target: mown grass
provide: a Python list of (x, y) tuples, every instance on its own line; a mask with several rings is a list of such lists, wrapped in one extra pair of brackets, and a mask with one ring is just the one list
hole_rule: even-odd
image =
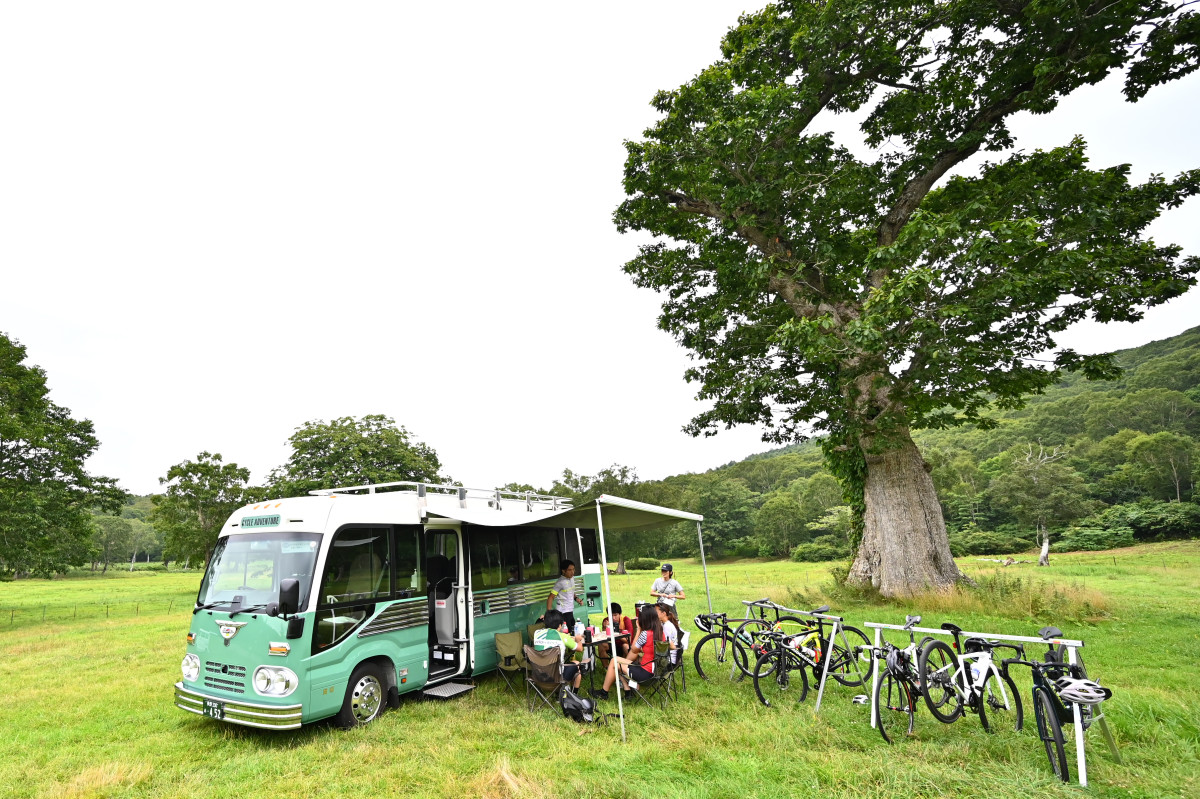
[[(830, 685), (820, 715), (813, 714), (814, 694), (799, 708), (762, 708), (748, 683), (702, 682), (691, 672), (686, 695), (664, 714), (638, 707), (628, 709), (628, 743), (621, 743), (618, 726), (584, 728), (548, 711), (530, 714), (496, 676), (483, 677), (474, 693), (449, 703), (408, 701), (367, 728), (345, 732), (320, 724), (289, 733), (266, 733), (211, 722), (174, 709), (171, 699), (198, 574), (134, 573), (121, 577), (0, 583), (0, 680), (6, 688), (0, 710), (0, 795), (16, 797), (236, 797), (401, 795), (408, 797), (596, 797), (939, 796), (958, 793), (994, 797), (1077, 796), (1077, 789), (1056, 783), (1032, 732), (984, 734), (973, 718), (946, 727), (919, 711), (915, 737), (889, 747), (869, 725), (866, 708), (849, 701), (858, 690)], [(1115, 553), (1055, 555), (1050, 570), (962, 560), (963, 569), (1001, 582), (996, 608), (968, 594), (945, 604), (858, 602), (841, 607), (849, 623), (896, 622), (907, 612), (920, 612), (931, 627), (949, 619), (967, 628), (1028, 635), (1044, 624), (1058, 624), (1068, 636), (1083, 638), (1090, 672), (1116, 691), (1106, 710), (1126, 762), (1120, 766), (1109, 757), (1097, 730), (1088, 737), (1090, 792), (1097, 796), (1200, 796), (1200, 738), (1195, 697), (1200, 656), (1200, 542), (1143, 546)], [(715, 608), (734, 613), (742, 599), (820, 597), (829, 566), (748, 561), (709, 565)], [(706, 607), (699, 563), (675, 564), (690, 597), (682, 604), (687, 620)], [(612, 577), (614, 595), (626, 604), (647, 593), (653, 573)], [(1047, 592), (1061, 594), (1076, 617), (1066, 621), (1050, 606), (1013, 599)], [(114, 602), (108, 616), (69, 617), (49, 610), (101, 605)], [(1081, 613), (1080, 594), (1104, 612)], [(7, 626), (4, 608), (21, 609)], [(33, 609), (48, 607), (44, 624)]]

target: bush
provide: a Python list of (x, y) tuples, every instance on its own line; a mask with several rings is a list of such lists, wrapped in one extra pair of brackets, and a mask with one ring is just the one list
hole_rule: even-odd
[(986, 555), (1003, 554), (1024, 551), (1032, 545), (1032, 539), (1009, 529), (1000, 529), (993, 531), (982, 530), (972, 523), (959, 530), (950, 532), (949, 537), (951, 552), (957, 557), (968, 555)]
[(1115, 505), (1079, 523), (1081, 527), (1089, 527), (1105, 529), (1130, 528), (1136, 540), (1142, 541), (1193, 538), (1200, 537), (1200, 505), (1188, 502), (1142, 501), (1143, 502)]
[(628, 571), (657, 571), (661, 565), (659, 560), (648, 558), (633, 558), (625, 561), (625, 566)]
[(1051, 550), (1055, 552), (1090, 551), (1104, 550), (1131, 546), (1135, 543), (1132, 528), (1121, 526), (1111, 528), (1081, 527), (1069, 529), (1051, 545)]
[(815, 562), (836, 560), (848, 557), (850, 553), (849, 546), (836, 535), (827, 535), (818, 537), (809, 543), (799, 545), (792, 549), (790, 557), (792, 561), (803, 562)]

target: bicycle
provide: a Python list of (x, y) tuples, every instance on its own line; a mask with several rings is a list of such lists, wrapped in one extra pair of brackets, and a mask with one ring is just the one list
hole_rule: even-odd
[[(738, 628), (738, 633), (749, 636), (752, 642), (747, 656), (754, 661), (751, 677), (763, 670), (760, 662), (765, 654), (771, 651), (780, 642), (794, 639), (813, 650), (811, 661), (814, 679), (819, 683), (824, 669), (823, 654), (829, 656), (828, 673), (846, 687), (859, 687), (870, 677), (874, 663), (869, 660), (865, 675), (858, 665), (858, 652), (870, 648), (870, 640), (865, 633), (855, 627), (843, 625), (840, 617), (823, 618), (819, 615), (829, 612), (829, 605), (823, 605), (808, 612), (804, 619), (781, 613), (793, 610), (764, 599), (753, 602), (743, 602), (746, 606), (759, 609), (759, 618), (745, 622)], [(769, 628), (764, 628), (767, 609), (775, 611), (776, 618)], [(840, 624), (841, 639), (833, 636)], [(818, 636), (814, 642), (808, 640), (814, 632)], [(785, 633), (781, 639), (773, 633)], [(751, 627), (752, 621), (759, 629)]]
[(992, 653), (1001, 648), (1013, 649), (1018, 657), (1024, 657), (1023, 646), (992, 641), (973, 636), (961, 641), (962, 628), (950, 623), (944, 623), (940, 626), (954, 636), (953, 648), (941, 640), (931, 640), (921, 648), (918, 660), (918, 672), (925, 700), (933, 716), (943, 723), (952, 724), (968, 710), (977, 714), (984, 731), (992, 731), (988, 714), (1012, 713), (1015, 731), (1021, 731), (1023, 724), (1023, 709), (1020, 696), (1003, 661), (998, 668)]
[[(752, 642), (749, 637), (744, 640), (738, 638), (735, 628), (731, 626), (727, 614), (701, 614), (695, 617), (695, 623), (698, 629), (709, 633), (697, 643), (694, 649), (693, 659), (697, 674), (704, 680), (728, 667), (731, 680), (740, 672), (745, 674), (749, 668), (748, 661), (747, 648)], [(741, 622), (745, 619), (735, 619), (734, 622)]]
[[(1024, 655), (1003, 661), (1006, 667), (1011, 664), (1030, 666), (1033, 677), (1032, 695), (1037, 728), (1053, 773), (1064, 783), (1071, 781), (1069, 771), (1062, 728), (1063, 724), (1078, 723), (1086, 730), (1094, 720), (1103, 717), (1095, 712), (1095, 706), (1112, 696), (1112, 691), (1089, 680), (1082, 660), (1075, 664), (1064, 663), (1064, 646), (1055, 644), (1051, 639), (1062, 637), (1062, 631), (1054, 627), (1043, 627), (1038, 634), (1048, 643), (1048, 650), (1042, 662), (1025, 660)], [(1115, 748), (1110, 740), (1110, 747)]]
[[(761, 653), (761, 643), (756, 640), (756, 633), (768, 631), (778, 624), (784, 623), (804, 625), (803, 621), (791, 616), (781, 616), (780, 610), (787, 610), (772, 602), (768, 597), (760, 600), (743, 602), (751, 611), (758, 610), (758, 616), (730, 620), (727, 614), (699, 614), (694, 619), (697, 628), (708, 633), (695, 647), (693, 658), (697, 673), (706, 680), (729, 664), (730, 679), (741, 680), (748, 676), (753, 676), (753, 667)], [(774, 610), (775, 620), (767, 620), (767, 609)]]
[(903, 629), (909, 632), (910, 644), (902, 649), (887, 641), (875, 652), (875, 657), (883, 662), (875, 688), (873, 706), (873, 722), (886, 742), (892, 743), (903, 728), (903, 735), (911, 735), (915, 727), (915, 714), (917, 707), (917, 697), (922, 694), (920, 679), (916, 664), (917, 651), (931, 640), (928, 636), (922, 639), (921, 644), (916, 643), (913, 627), (920, 622), (921, 616), (907, 615)]

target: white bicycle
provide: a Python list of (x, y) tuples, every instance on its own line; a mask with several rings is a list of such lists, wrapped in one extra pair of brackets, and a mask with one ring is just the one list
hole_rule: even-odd
[(954, 636), (953, 649), (943, 641), (933, 640), (923, 645), (918, 660), (918, 671), (925, 700), (933, 716), (943, 723), (952, 723), (969, 711), (978, 715), (984, 730), (991, 731), (989, 716), (1011, 719), (1014, 730), (1020, 731), (1023, 725), (1023, 710), (1020, 695), (1008, 673), (1007, 664), (997, 662), (993, 657), (994, 649), (1011, 648), (1024, 659), (1023, 647), (971, 636), (960, 642), (962, 629), (953, 624), (944, 622), (940, 627)]

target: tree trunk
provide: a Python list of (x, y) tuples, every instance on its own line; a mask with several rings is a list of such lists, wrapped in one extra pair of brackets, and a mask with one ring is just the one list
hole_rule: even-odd
[(627, 574), (625, 559), (620, 559), (617, 564), (616, 574), (621, 575)]
[[(850, 584), (872, 585), (887, 597), (900, 597), (931, 589), (945, 589), (966, 578), (953, 561), (941, 507), (932, 480), (921, 455), (907, 431), (892, 438), (892, 447), (881, 453), (867, 455), (867, 472), (864, 489), (865, 508), (863, 537), (848, 577)], [(870, 453), (870, 447), (864, 444), (863, 450)]]
[(1049, 551), (1050, 545), (1048, 529), (1042, 526), (1040, 530), (1041, 536), (1041, 548), (1037, 566), (1049, 566)]

